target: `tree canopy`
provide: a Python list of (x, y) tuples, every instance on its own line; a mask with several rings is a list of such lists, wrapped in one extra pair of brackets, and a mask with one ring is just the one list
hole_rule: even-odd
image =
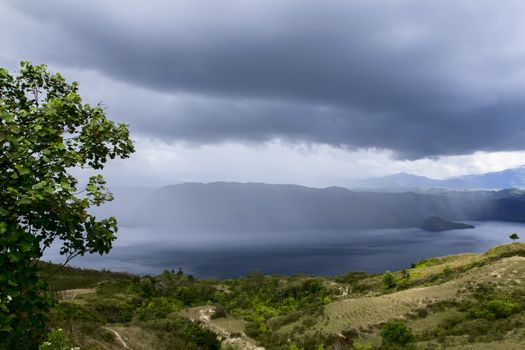
[(76, 82), (68, 83), (61, 75), (48, 72), (46, 66), (22, 62), (19, 71), (12, 76), (5, 68), (0, 68), (0, 342), (0, 347), (17, 348), (17, 341), (23, 341), (23, 348), (35, 348), (45, 329), (45, 309), (51, 302), (45, 292), (45, 282), (38, 279), (36, 265), (46, 248), (59, 239), (62, 243), (60, 253), (64, 255), (66, 262), (76, 256), (91, 253), (105, 254), (109, 252), (116, 237), (117, 222), (114, 217), (98, 219), (88, 209), (113, 199), (101, 174), (92, 175), (82, 184), (70, 171), (74, 169), (103, 169), (107, 160), (115, 158), (127, 158), (134, 150), (127, 126), (108, 119), (101, 105), (93, 106), (82, 102)]

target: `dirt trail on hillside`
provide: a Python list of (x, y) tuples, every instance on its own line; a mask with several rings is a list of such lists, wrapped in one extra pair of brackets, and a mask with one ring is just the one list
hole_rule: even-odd
[(60, 291), (58, 292), (58, 296), (60, 300), (71, 300), (76, 298), (77, 296), (87, 294), (93, 294), (97, 291), (93, 288), (82, 288), (80, 289), (72, 289)]
[(101, 327), (113, 333), (115, 337), (117, 342), (125, 349), (129, 349), (128, 345), (127, 344), (123, 339), (119, 333), (117, 331), (106, 326)]
[(224, 344), (229, 344), (240, 347), (240, 349), (245, 350), (265, 350), (265, 347), (260, 347), (256, 345), (254, 340), (250, 338), (243, 333), (240, 334), (240, 336), (232, 336), (232, 332), (219, 325), (215, 323), (211, 319), (211, 314), (212, 316), (215, 310), (213, 306), (206, 306), (198, 308), (198, 320), (202, 322), (208, 328), (218, 334)]

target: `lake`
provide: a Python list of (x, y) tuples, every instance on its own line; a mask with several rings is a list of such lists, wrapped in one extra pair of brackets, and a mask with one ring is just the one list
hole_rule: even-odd
[[(202, 278), (211, 277), (224, 278), (245, 275), (255, 270), (267, 274), (287, 274), (336, 275), (358, 270), (373, 273), (381, 273), (387, 270), (397, 270), (408, 267), (415, 261), (429, 257), (468, 252), (482, 252), (496, 245), (510, 242), (509, 234), (513, 232), (525, 235), (525, 224), (502, 222), (467, 222), (476, 225), (475, 229), (438, 232), (428, 232), (415, 228), (370, 230), (366, 229), (337, 229), (274, 231), (217, 231), (213, 232), (193, 231), (171, 231), (166, 229), (138, 227), (121, 227), (112, 251), (106, 256), (94, 255), (75, 258), (69, 265), (87, 268), (106, 269), (142, 274), (157, 274), (166, 269), (182, 269), (187, 273)], [(54, 247), (44, 254), (43, 260), (57, 262), (64, 261), (58, 253), (58, 247)]]

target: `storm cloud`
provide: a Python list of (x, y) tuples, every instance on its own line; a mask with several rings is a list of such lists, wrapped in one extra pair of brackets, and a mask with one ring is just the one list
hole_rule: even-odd
[(445, 155), (469, 154), (478, 151), (525, 150), (525, 20), (525, 3), (518, 1), (380, 1), (283, 1), (271, 0), (249, 1), (103, 1), (75, 2), (63, 0), (35, 1), (12, 1), (0, 4), (0, 35), (4, 48), (0, 56), (0, 64), (26, 59), (68, 69), (93, 71), (104, 79), (123, 88), (104, 100), (139, 133), (167, 140), (206, 144), (228, 141), (261, 142), (277, 139), (293, 142), (322, 144), (353, 149), (384, 149), (394, 151), (398, 157), (412, 159)]

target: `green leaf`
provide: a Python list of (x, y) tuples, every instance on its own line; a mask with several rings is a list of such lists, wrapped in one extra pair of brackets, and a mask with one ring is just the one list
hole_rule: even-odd
[(8, 123), (10, 123), (14, 121), (14, 116), (9, 114), (5, 114), (4, 116), (3, 114), (3, 120)]
[(8, 308), (4, 303), (0, 303), (0, 309), (5, 312), (8, 313), (9, 313), (9, 309)]

